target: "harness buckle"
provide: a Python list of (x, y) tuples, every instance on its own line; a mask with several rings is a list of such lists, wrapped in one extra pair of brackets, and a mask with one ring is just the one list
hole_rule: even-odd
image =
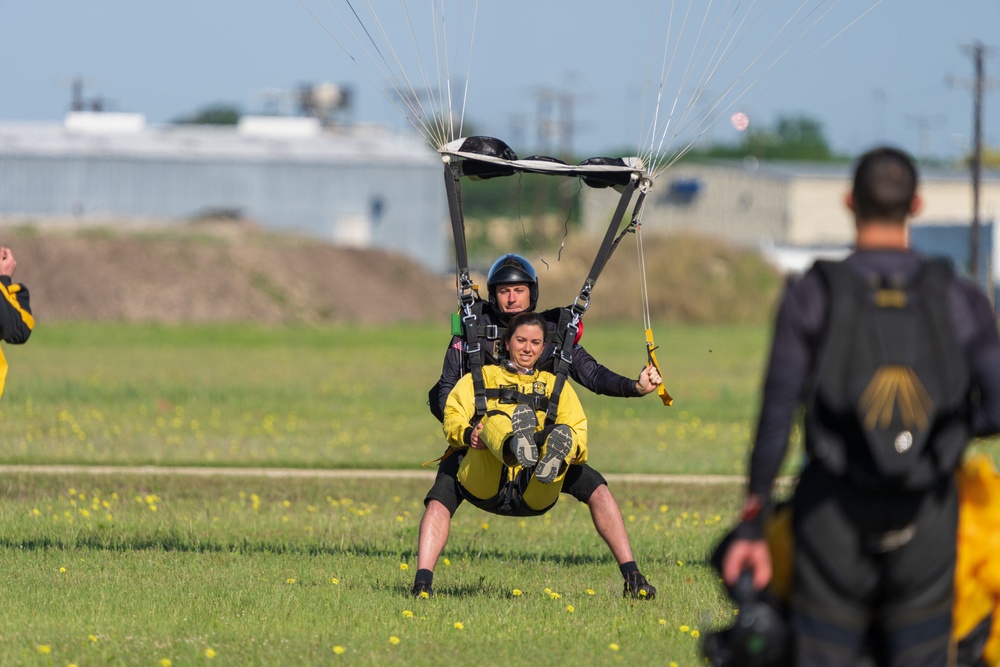
[(481, 350), (481, 346), (477, 338), (477, 342), (473, 345), (467, 345), (467, 353), (471, 355), (474, 354), (478, 354)]
[(494, 324), (490, 325), (487, 325), (484, 327), (485, 331), (485, 338), (492, 340), (496, 340), (499, 336), (498, 326)]

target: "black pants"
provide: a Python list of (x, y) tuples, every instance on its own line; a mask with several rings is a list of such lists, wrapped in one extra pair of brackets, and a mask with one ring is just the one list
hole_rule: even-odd
[[(458, 507), (465, 499), (457, 479), (457, 475), (464, 453), (460, 451), (452, 454), (440, 462), (434, 485), (424, 499), (425, 507), (432, 499), (441, 502), (453, 516)], [(606, 480), (598, 471), (585, 464), (571, 464), (567, 472), (561, 491), (572, 496), (581, 502), (587, 503), (594, 492), (602, 485), (606, 485)]]
[(846, 667), (860, 664), (860, 656), (873, 652), (876, 664), (894, 667), (947, 666), (951, 625), (958, 514), (957, 491), (953, 475), (941, 479), (932, 489), (916, 492), (862, 489), (840, 478), (833, 478), (815, 462), (804, 471), (794, 497), (795, 571), (792, 598), (792, 621), (795, 640), (795, 665), (814, 667)]

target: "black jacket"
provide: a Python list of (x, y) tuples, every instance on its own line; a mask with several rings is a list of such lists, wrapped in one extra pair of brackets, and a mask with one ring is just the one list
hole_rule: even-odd
[[(597, 394), (619, 397), (637, 397), (641, 395), (636, 388), (637, 380), (619, 375), (599, 363), (581, 345), (574, 345), (570, 377), (580, 385)], [(429, 395), (431, 410), (440, 420), (444, 405), (451, 390), (461, 377), (469, 371), (463, 338), (459, 336), (454, 336), (445, 354), (441, 376)], [(502, 335), (497, 340), (479, 339), (486, 351), (484, 364), (498, 363), (503, 344)], [(553, 351), (555, 346), (547, 342), (536, 366), (540, 370), (553, 371), (554, 363)], [(487, 304), (483, 309), (480, 324), (504, 326), (497, 312)], [(561, 308), (538, 313), (546, 320), (550, 332), (555, 331)]]

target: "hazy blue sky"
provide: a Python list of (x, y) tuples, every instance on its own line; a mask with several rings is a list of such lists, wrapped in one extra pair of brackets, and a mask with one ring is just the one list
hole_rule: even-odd
[[(69, 108), (71, 79), (83, 76), (86, 97), (102, 96), (114, 110), (144, 113), (150, 122), (165, 122), (215, 102), (233, 103), (250, 113), (264, 109), (269, 91), (291, 89), (308, 80), (351, 84), (357, 96), (353, 119), (387, 122), (399, 128), (406, 123), (297, 0), (90, 0), (0, 0), (0, 120), (58, 120)], [(829, 17), (731, 110), (747, 112), (753, 124), (771, 125), (777, 114), (808, 114), (821, 120), (836, 150), (854, 153), (884, 139), (918, 154), (950, 156), (969, 149), (972, 121), (972, 59), (962, 47), (979, 40), (995, 50), (986, 60), (986, 73), (1000, 82), (1000, 0), (884, 0), (836, 40), (808, 59), (804, 56), (876, 0), (843, 0), (839, 3), (800, 0), (810, 5), (835, 5)], [(481, 0), (472, 53), (467, 114), (480, 132), (506, 138), (513, 146), (534, 145), (537, 92), (547, 85), (573, 92), (575, 113), (574, 149), (591, 154), (637, 145), (650, 117), (641, 112), (648, 71), (657, 79), (664, 46), (651, 46), (652, 32), (665, 36), (668, 1), (638, 0), (627, 2), (584, 0)], [(746, 61), (781, 24), (780, 13), (801, 2), (789, 0), (758, 0), (758, 6), (778, 5), (747, 30), (742, 52), (734, 52), (733, 65)], [(1000, 83), (986, 95), (985, 138), (995, 146), (1000, 145)], [(338, 20), (321, 0), (307, 0), (317, 16), (336, 31)], [(728, 141), (735, 137), (726, 112), (707, 136)], [(426, 21), (433, 0), (409, 0), (410, 14)], [(706, 89), (706, 95), (721, 95), (734, 76), (722, 72)], [(381, 0), (378, 13), (399, 16), (400, 0)], [(465, 1), (457, 25), (468, 26), (474, 2)], [(681, 55), (694, 62), (709, 62), (706, 55), (691, 51)], [(469, 37), (457, 29), (448, 37), (452, 44)], [(409, 37), (393, 32), (392, 42), (405, 45)], [(679, 94), (682, 105), (691, 99), (690, 85)], [(448, 19), (458, 14), (450, 0)], [(465, 59), (452, 63), (464, 72)], [(433, 59), (433, 44), (424, 59)]]

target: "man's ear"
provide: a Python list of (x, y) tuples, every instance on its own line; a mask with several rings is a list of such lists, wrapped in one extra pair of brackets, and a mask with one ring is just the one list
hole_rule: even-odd
[(844, 195), (844, 203), (847, 209), (853, 213), (855, 210), (854, 204), (853, 193), (849, 192)]
[(919, 194), (915, 194), (911, 202), (910, 209), (910, 215), (915, 216), (919, 214), (922, 210), (923, 206), (923, 201)]

